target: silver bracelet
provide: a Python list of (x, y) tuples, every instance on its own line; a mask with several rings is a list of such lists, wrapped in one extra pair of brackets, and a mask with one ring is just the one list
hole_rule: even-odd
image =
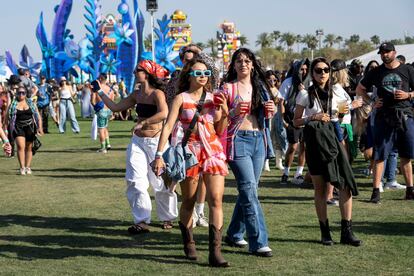
[(155, 155), (157, 157), (161, 157), (163, 154), (163, 152), (161, 151), (157, 151)]

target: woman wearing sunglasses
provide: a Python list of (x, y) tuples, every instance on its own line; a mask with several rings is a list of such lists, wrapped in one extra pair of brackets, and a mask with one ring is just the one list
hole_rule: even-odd
[(140, 84), (139, 88), (118, 103), (113, 102), (102, 90), (96, 91), (106, 106), (113, 112), (120, 112), (136, 106), (137, 119), (137, 123), (133, 131), (133, 136), (127, 149), (126, 168), (126, 172), (125, 179), (127, 183), (126, 195), (131, 208), (134, 224), (127, 229), (130, 234), (138, 234), (150, 231), (148, 224), (151, 222), (151, 199), (147, 189), (151, 185), (155, 193), (155, 200), (157, 207), (157, 217), (163, 222), (162, 229), (169, 229), (173, 227), (172, 221), (177, 217), (177, 197), (175, 193), (169, 193), (161, 179), (156, 177), (151, 169), (150, 164), (154, 159), (163, 123), (167, 116), (168, 112), (168, 108), (163, 90), (164, 86), (160, 80), (166, 77), (170, 73), (160, 65), (148, 60), (142, 60), (137, 66), (134, 71), (136, 82)]
[(314, 186), (314, 201), (321, 232), (321, 243), (324, 245), (333, 245), (333, 241), (331, 237), (327, 214), (327, 205), (326, 198), (327, 188), (329, 184), (336, 186), (340, 191), (339, 205), (341, 213), (341, 243), (355, 246), (359, 246), (363, 243), (353, 235), (351, 219), (352, 217), (352, 195), (357, 195), (358, 191), (354, 177), (345, 152), (339, 142), (335, 132), (333, 124), (330, 123), (332, 112), (332, 101), (333, 95), (329, 80), (330, 78), (330, 66), (328, 61), (324, 58), (316, 58), (312, 63), (310, 67), (313, 84), (308, 91), (304, 90), (300, 91), (296, 100), (296, 106), (294, 118), (294, 125), (297, 127), (304, 127), (304, 138), (306, 145), (306, 157), (308, 168), (312, 178), (312, 182)]
[[(221, 243), (223, 220), (222, 200), (224, 191), (224, 179), (228, 173), (225, 155), (217, 134), (221, 134), (225, 127), (226, 121), (227, 108), (223, 104), (224, 98), (220, 97), (220, 103), (215, 107), (213, 101), (213, 96), (211, 92), (211, 72), (203, 60), (197, 58), (187, 62), (179, 76), (178, 88), (180, 92), (173, 100), (170, 112), (161, 134), (154, 166), (154, 172), (159, 176), (165, 168), (165, 164), (162, 158), (162, 151), (167, 144), (169, 135), (173, 132), (173, 142), (179, 129), (185, 132), (189, 127), (194, 116), (198, 116), (195, 126), (188, 140), (187, 146), (197, 158), (198, 164), (187, 170), (185, 180), (181, 182), (182, 200), (180, 211), (180, 225), (186, 257), (191, 260), (198, 259), (192, 232), (192, 217), (200, 174), (206, 183), (207, 193), (207, 200), (209, 207), (209, 265), (216, 267), (227, 267), (228, 264), (221, 255)], [(196, 112), (200, 99), (202, 103), (200, 114)]]
[[(229, 123), (227, 135), (227, 157), (237, 182), (237, 188), (239, 193), (225, 241), (229, 246), (244, 247), (248, 244), (250, 254), (262, 257), (272, 257), (272, 251), (269, 246), (267, 230), (263, 212), (258, 197), (258, 184), (266, 158), (272, 157), (268, 150), (272, 148), (269, 130), (269, 119), (275, 114), (275, 108), (272, 96), (269, 92), (270, 88), (266, 80), (265, 74), (254, 54), (246, 48), (241, 48), (234, 53), (221, 91), (225, 96), (225, 102), (229, 109)], [(243, 239), (245, 231), (247, 233), (248, 243)]]
[(32, 158), (32, 147), (36, 134), (42, 135), (42, 122), (36, 106), (31, 99), (27, 98), (27, 94), (28, 92), (25, 86), (19, 85), (16, 91), (16, 96), (10, 105), (7, 116), (7, 123), (11, 134), (16, 143), (18, 159), (20, 166), (20, 175), (32, 174), (31, 166)]

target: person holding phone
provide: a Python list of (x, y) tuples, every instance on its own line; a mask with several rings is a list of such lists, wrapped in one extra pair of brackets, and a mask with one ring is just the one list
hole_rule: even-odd
[[(96, 152), (106, 154), (108, 149), (109, 151), (111, 148), (109, 137), (108, 124), (112, 114), (111, 110), (105, 105), (100, 96), (96, 93), (93, 93), (91, 101), (94, 107), (95, 113), (97, 116), (97, 125), (99, 136), (101, 148)], [(114, 99), (114, 93), (111, 88), (107, 84), (107, 74), (101, 73), (98, 78), (93, 84), (96, 90), (102, 91), (112, 102)]]
[[(118, 103), (113, 102), (100, 87), (99, 82), (91, 82), (93, 92), (97, 93), (108, 108), (114, 112), (119, 112), (136, 106), (136, 111), (138, 115), (137, 121), (131, 141), (127, 149), (126, 168), (126, 173), (125, 178), (127, 185), (126, 195), (131, 208), (134, 224), (128, 230), (130, 234), (138, 234), (148, 232), (150, 230), (148, 225), (151, 221), (151, 212), (152, 208), (150, 196), (148, 192), (149, 184), (155, 192), (155, 200), (157, 207), (157, 212), (158, 218), (163, 222), (162, 229), (169, 229), (173, 227), (172, 221), (175, 220), (178, 214), (177, 205), (177, 195), (168, 191), (161, 178), (157, 177), (150, 167), (150, 163), (154, 160), (163, 123), (168, 114), (168, 108), (163, 90), (164, 86), (160, 79), (164, 78), (168, 75), (168, 71), (159, 65), (149, 60), (143, 60), (137, 66), (134, 71), (136, 80), (140, 85), (140, 89), (134, 91)], [(167, 143), (162, 150), (168, 148)]]

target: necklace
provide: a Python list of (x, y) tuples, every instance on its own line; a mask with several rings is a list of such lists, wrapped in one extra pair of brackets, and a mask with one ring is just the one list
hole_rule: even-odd
[[(247, 99), (248, 97), (251, 101), (251, 98), (252, 90), (248, 89), (250, 90), (247, 90), (246, 95), (247, 93)], [(237, 82), (237, 94), (242, 98), (243, 98), (240, 92), (239, 86), (239, 82)]]

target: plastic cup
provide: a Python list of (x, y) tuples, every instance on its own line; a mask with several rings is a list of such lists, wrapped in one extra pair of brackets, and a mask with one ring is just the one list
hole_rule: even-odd
[(220, 105), (222, 103), (222, 99), (221, 98), (220, 93), (214, 93), (213, 96), (213, 104), (216, 106)]
[(341, 101), (339, 101), (338, 104), (338, 112), (342, 114), (346, 113), (346, 111), (347, 101), (345, 100)]
[(271, 102), (273, 101), (269, 101), (267, 102), (262, 103), (264, 104), (264, 106), (265, 118), (268, 119), (272, 118), (272, 110), (270, 110), (268, 106), (266, 104)]

